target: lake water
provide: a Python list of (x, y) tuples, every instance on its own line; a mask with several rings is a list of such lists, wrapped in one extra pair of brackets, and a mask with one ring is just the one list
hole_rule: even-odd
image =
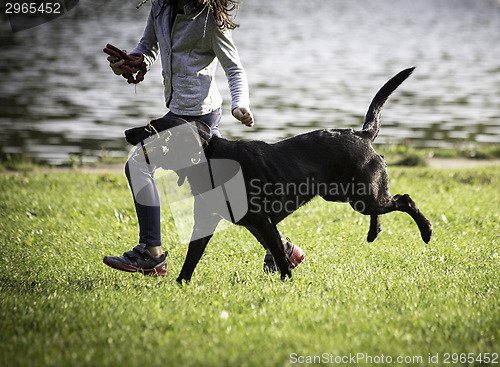
[[(371, 99), (380, 86), (400, 70), (417, 65), (416, 71), (393, 95), (385, 107), (377, 143), (411, 143), (415, 146), (446, 147), (474, 144), (500, 144), (500, 0), (320, 0), (313, 2), (298, 2), (294, 0), (243, 0), (235, 20), (242, 26), (233, 33), (250, 82), (252, 110), (256, 118), (255, 128), (246, 128), (231, 117), (229, 96), (223, 71), (219, 68), (217, 82), (226, 101), (221, 131), (225, 137), (237, 139), (262, 139), (270, 142), (314, 129), (334, 127), (360, 127)], [(20, 153), (55, 163), (67, 160), (73, 153), (91, 160), (102, 154), (125, 156), (128, 150), (123, 138), (123, 129), (143, 124), (166, 113), (159, 61), (155, 64), (142, 83), (134, 87), (111, 72), (101, 48), (108, 42), (130, 50), (135, 46), (143, 31), (150, 4), (136, 10), (137, 0), (81, 0), (73, 10), (60, 18), (32, 29), (12, 34), (6, 16), (0, 18), (0, 43), (2, 51), (2, 80), (0, 84), (0, 153)]]

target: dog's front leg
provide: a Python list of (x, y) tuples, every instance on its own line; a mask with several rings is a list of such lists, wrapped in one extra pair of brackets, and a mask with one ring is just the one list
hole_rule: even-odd
[(368, 243), (369, 242), (373, 242), (377, 237), (381, 230), (380, 220), (379, 215), (375, 214), (372, 214), (371, 217), (370, 226), (367, 238)]
[(270, 219), (266, 218), (262, 220), (256, 228), (268, 246), (279, 268), (281, 275), (282, 280), (287, 276), (290, 278), (292, 277), (292, 273), (293, 265), (290, 260), (286, 253), (278, 230), (276, 226), (272, 223)]
[(183, 280), (189, 282), (196, 266), (200, 259), (217, 226), (221, 219), (220, 217), (211, 213), (209, 209), (203, 202), (196, 198), (195, 197), (194, 209), (194, 226), (185, 261), (177, 280), (181, 284)]
[(195, 268), (201, 257), (212, 235), (206, 237), (192, 241), (189, 244), (187, 255), (179, 276), (178, 275), (177, 282), (180, 283), (184, 282), (189, 282), (191, 278)]

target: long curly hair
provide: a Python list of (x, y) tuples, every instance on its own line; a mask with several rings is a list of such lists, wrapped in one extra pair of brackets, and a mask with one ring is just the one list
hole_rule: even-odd
[(213, 15), (215, 20), (216, 25), (222, 30), (232, 30), (240, 26), (236, 24), (232, 19), (231, 13), (238, 10), (238, 0), (195, 0), (195, 6), (201, 9), (200, 14), (208, 8)]

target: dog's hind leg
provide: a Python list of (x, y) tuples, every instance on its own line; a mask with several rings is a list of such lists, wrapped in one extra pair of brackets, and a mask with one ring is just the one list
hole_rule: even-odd
[(377, 237), (381, 230), (380, 221), (379, 215), (371, 215), (370, 218), (370, 226), (367, 238), (368, 243), (369, 242), (373, 242)]
[(422, 239), (426, 244), (430, 241), (432, 234), (432, 226), (429, 220), (424, 216), (415, 203), (407, 193), (403, 195), (395, 195), (394, 197), (396, 204), (396, 210), (402, 211), (407, 213), (413, 218), (417, 225), (420, 231)]
[(379, 215), (388, 213), (394, 211), (400, 211), (408, 213), (415, 221), (420, 231), (422, 239), (426, 244), (430, 241), (432, 233), (432, 226), (429, 220), (424, 216), (415, 203), (408, 194), (391, 196), (389, 195), (383, 198), (375, 199), (374, 197), (358, 199), (360, 200), (350, 202), (350, 205), (357, 211), (363, 214), (371, 216), (371, 220), (370, 227), (367, 238), (369, 242), (373, 241), (377, 236), (380, 231)]

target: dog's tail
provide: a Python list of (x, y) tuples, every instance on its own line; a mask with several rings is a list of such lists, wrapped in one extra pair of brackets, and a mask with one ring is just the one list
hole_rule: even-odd
[(414, 67), (403, 70), (388, 81), (377, 93), (373, 99), (369, 107), (362, 130), (358, 133), (363, 137), (374, 141), (374, 140), (378, 134), (380, 127), (380, 117), (382, 109), (385, 103), (394, 90), (406, 79), (411, 75), (415, 68)]

